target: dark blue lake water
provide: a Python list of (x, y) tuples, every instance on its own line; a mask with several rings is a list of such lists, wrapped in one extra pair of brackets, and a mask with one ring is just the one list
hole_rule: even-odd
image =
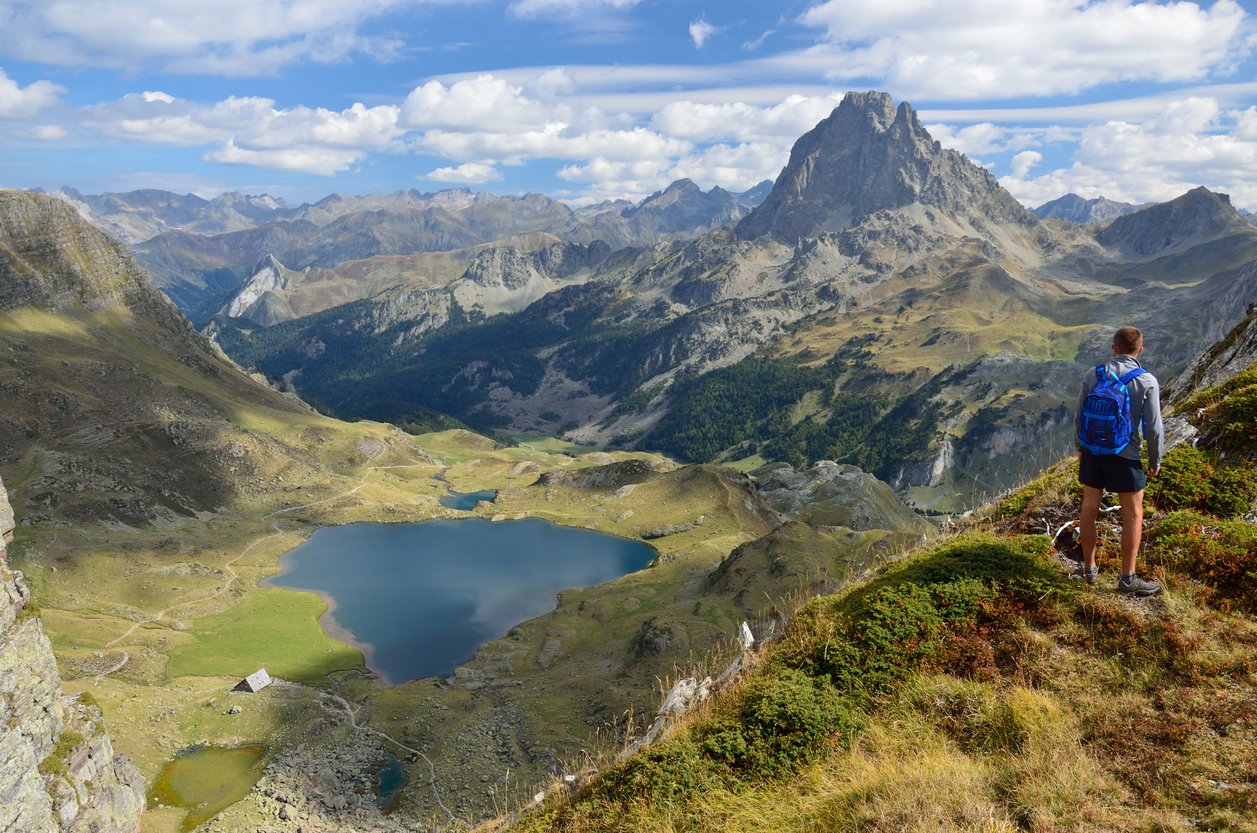
[(484, 490), (466, 493), (450, 490), (449, 495), (441, 497), (439, 501), (443, 506), (459, 510), (472, 510), (478, 502), (485, 501), (491, 502), (496, 499), (497, 490)]
[(512, 626), (554, 609), (558, 590), (602, 583), (645, 567), (657, 553), (643, 543), (532, 519), (494, 523), (479, 518), (463, 520), (436, 520), (412, 524), (356, 524), (318, 529), (304, 544), (280, 557), (281, 573), (264, 584), (317, 592), (332, 602), (322, 625), (332, 636), (362, 648), (370, 668), (391, 684), (429, 676), (447, 676), (484, 642), (504, 635)]

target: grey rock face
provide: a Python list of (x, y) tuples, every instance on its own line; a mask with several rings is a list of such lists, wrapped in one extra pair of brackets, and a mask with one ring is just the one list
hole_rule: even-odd
[(0, 483), (0, 552), (2, 552), (6, 542), (10, 540), (12, 531), (15, 527), (15, 519), (11, 504), (6, 493)]
[(1248, 225), (1231, 204), (1228, 195), (1214, 193), (1200, 186), (1174, 200), (1156, 205), (1119, 217), (1097, 234), (1096, 239), (1103, 245), (1136, 256), (1154, 256), (1195, 243), (1214, 239), (1232, 229), (1245, 229)]
[(230, 317), (246, 318), (262, 326), (268, 326), (278, 322), (278, 317), (268, 310), (265, 300), (268, 294), (287, 289), (289, 283), (287, 275), (288, 270), (271, 255), (267, 255), (253, 270), (252, 277), (244, 284), (225, 309), (224, 314)]
[(1183, 373), (1166, 387), (1166, 399), (1172, 401), (1223, 382), (1257, 362), (1257, 302), (1248, 307), (1246, 317), (1221, 340), (1200, 354)]
[[(29, 594), (20, 572), (11, 570), (6, 563), (4, 538), (0, 537), (0, 722), (5, 728), (0, 737), (0, 830), (27, 833), (131, 833), (137, 829), (144, 804), (144, 782), (132, 761), (114, 753), (99, 710), (95, 705), (60, 696), (60, 675), (39, 617), (31, 614)], [(11, 531), (13, 515), (4, 487), (0, 483), (0, 533)]]
[(962, 154), (942, 148), (924, 129), (911, 106), (903, 101), (896, 110), (889, 94), (880, 92), (849, 93), (830, 117), (797, 141), (788, 163), (765, 201), (736, 226), (738, 235), (745, 240), (768, 235), (790, 245), (803, 238), (847, 228), (873, 212), (919, 203), (959, 214), (977, 210), (992, 220), (1032, 225), (1037, 221), (985, 170), (971, 163)]

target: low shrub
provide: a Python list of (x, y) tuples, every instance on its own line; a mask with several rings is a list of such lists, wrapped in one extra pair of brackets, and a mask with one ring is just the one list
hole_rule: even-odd
[(1257, 525), (1238, 520), (1222, 520), (1192, 511), (1178, 511), (1159, 519), (1150, 527), (1146, 537), (1146, 554), (1149, 562), (1186, 575), (1203, 584), (1210, 591), (1211, 603), (1225, 610), (1238, 609), (1257, 612)]
[(1170, 511), (1201, 506), (1210, 496), (1215, 469), (1203, 450), (1189, 445), (1180, 445), (1165, 453), (1158, 476), (1149, 479), (1146, 496), (1154, 505), (1163, 510)]
[(842, 692), (860, 703), (887, 691), (897, 682), (917, 669), (963, 671), (969, 662), (958, 638), (993, 624), (992, 630), (1011, 630), (1015, 622), (1028, 616), (1047, 615), (1047, 599), (1077, 591), (1044, 556), (1051, 542), (1043, 535), (1002, 539), (970, 534), (959, 537), (891, 569), (848, 594), (811, 605), (797, 618), (797, 636), (780, 652), (784, 664), (829, 680)]
[(617, 802), (640, 800), (656, 804), (675, 803), (719, 782), (711, 763), (694, 740), (688, 737), (678, 737), (656, 744), (607, 773), (599, 782), (594, 793)]
[(1192, 396), (1181, 405), (1180, 409), (1201, 432), (1203, 443), (1222, 450), (1250, 457), (1257, 453), (1257, 366), (1251, 366), (1222, 383)]
[(38, 771), (46, 776), (63, 777), (67, 775), (68, 771), (65, 761), (72, 751), (83, 743), (86, 738), (79, 731), (68, 730), (61, 733), (54, 748), (38, 765)]
[(794, 669), (786, 669), (775, 676), (754, 679), (740, 696), (734, 717), (715, 721), (700, 733), (700, 744), (705, 754), (740, 774), (766, 778), (780, 776), (816, 759), (835, 733), (845, 733), (855, 728), (855, 721), (844, 698), (830, 685)]
[(1158, 476), (1149, 480), (1146, 494), (1150, 502), (1160, 510), (1167, 511), (1195, 509), (1226, 518), (1244, 514), (1250, 510), (1257, 497), (1257, 472), (1247, 465), (1231, 465), (1219, 460), (1216, 454), (1197, 447), (1182, 445), (1169, 451), (1165, 456)]

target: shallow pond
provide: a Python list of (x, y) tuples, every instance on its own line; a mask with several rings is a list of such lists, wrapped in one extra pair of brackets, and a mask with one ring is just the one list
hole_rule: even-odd
[(162, 769), (148, 796), (148, 805), (185, 808), (187, 812), (181, 827), (182, 831), (191, 831), (231, 804), (245, 797), (262, 774), (264, 748), (258, 745), (232, 748), (216, 747), (192, 747), (181, 752)]
[(322, 623), (331, 636), (362, 648), (369, 667), (389, 683), (451, 674), (456, 667), (471, 658), (479, 644), (504, 635), (512, 626), (554, 609), (558, 590), (599, 584), (643, 568), (657, 553), (642, 543), (535, 519), (493, 523), (483, 519), (429, 521), (413, 524), (356, 524), (318, 529), (307, 542), (280, 558), (282, 572), (264, 584), (318, 592), (330, 601)]
[(496, 490), (483, 490), (466, 493), (450, 490), (449, 494), (440, 498), (439, 502), (445, 507), (464, 511), (473, 509), (481, 501), (491, 502), (495, 500), (497, 494)]

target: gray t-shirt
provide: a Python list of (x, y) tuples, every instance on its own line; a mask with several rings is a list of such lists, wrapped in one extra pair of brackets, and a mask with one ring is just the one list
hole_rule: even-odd
[[(1140, 424), (1148, 446), (1148, 468), (1153, 471), (1160, 468), (1165, 442), (1164, 429), (1161, 416), (1159, 383), (1152, 374), (1146, 372), (1131, 380), (1128, 385), (1134, 438), (1138, 438)], [(1133, 356), (1117, 355), (1106, 361), (1105, 368), (1119, 377), (1141, 365)], [(1095, 370), (1093, 366), (1084, 378), (1075, 413), (1075, 436), (1077, 436), (1082, 406), (1087, 396), (1096, 385)], [(1140, 460), (1140, 442), (1133, 441), (1118, 454), (1128, 459)]]

